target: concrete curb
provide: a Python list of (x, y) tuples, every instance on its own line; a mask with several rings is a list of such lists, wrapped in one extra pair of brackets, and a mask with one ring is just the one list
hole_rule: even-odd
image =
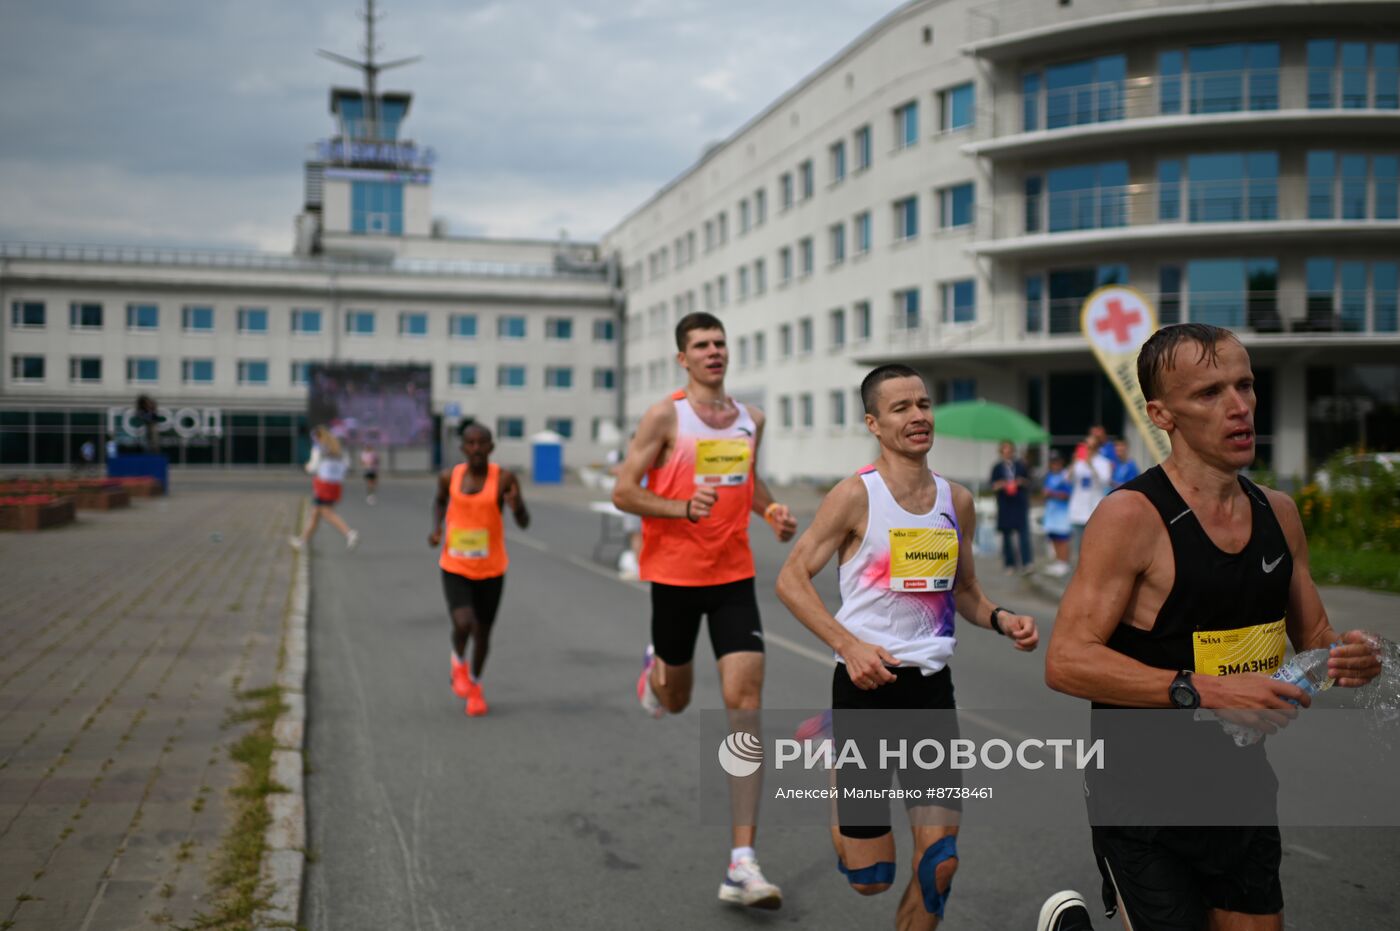
[(298, 920), (306, 861), (306, 838), (307, 824), (304, 782), (305, 765), (304, 756), (306, 705), (305, 691), (308, 655), (307, 628), (310, 592), (309, 573), (309, 553), (304, 550), (298, 553), (294, 574), (290, 608), (284, 630), (282, 666), (277, 680), (286, 709), (275, 722), (271, 779), (288, 791), (268, 796), (268, 809), (272, 820), (265, 833), (265, 846), (261, 868), (261, 881), (270, 891), (268, 906), (256, 916), (254, 927), (258, 930), (295, 927)]

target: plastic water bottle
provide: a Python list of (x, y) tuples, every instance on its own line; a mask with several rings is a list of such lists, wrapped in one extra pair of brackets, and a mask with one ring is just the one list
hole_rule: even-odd
[[(1317, 648), (1297, 654), (1274, 674), (1271, 678), (1296, 686), (1311, 696), (1331, 687), (1335, 682), (1328, 674), (1329, 648)], [(1221, 724), (1224, 731), (1232, 737), (1237, 746), (1244, 747), (1258, 742), (1264, 736), (1257, 730), (1221, 718)], [(1292, 704), (1298, 704), (1291, 699)]]

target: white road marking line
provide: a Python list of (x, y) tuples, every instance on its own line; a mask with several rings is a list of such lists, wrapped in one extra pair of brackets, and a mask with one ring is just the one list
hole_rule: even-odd
[[(539, 551), (560, 557), (580, 567), (603, 577), (639, 590), (647, 590), (646, 584), (638, 581), (622, 579), (614, 572), (576, 555), (556, 553), (548, 544), (523, 534), (512, 537)], [(769, 631), (764, 631), (765, 641), (798, 656), (809, 659), (829, 670), (834, 660), (831, 655)], [(1019, 741), (1033, 736), (974, 711), (958, 709), (959, 717), (991, 731)], [(1310, 853), (1323, 859), (1329, 859), (1321, 854)]]
[(1290, 850), (1320, 861), (1330, 861), (1332, 857), (1307, 847), (1294, 843), (1284, 845), (1286, 849)]

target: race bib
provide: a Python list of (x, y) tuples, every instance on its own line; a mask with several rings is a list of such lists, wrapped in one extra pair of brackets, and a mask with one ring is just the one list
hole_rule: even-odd
[(448, 552), (452, 557), (471, 559), (485, 559), (489, 554), (490, 542), (489, 531), (485, 529), (453, 529), (449, 531)]
[(1192, 635), (1195, 673), (1220, 676), (1248, 672), (1272, 675), (1281, 668), (1287, 644), (1284, 619), (1274, 622), (1231, 630), (1215, 631), (1197, 631)]
[(959, 543), (956, 530), (949, 528), (932, 529), (928, 528), (902, 529), (896, 528), (889, 531), (891, 560), (890, 565), (890, 590), (912, 592), (946, 592), (953, 588), (959, 553)]
[(697, 441), (695, 485), (726, 486), (741, 485), (746, 482), (750, 473), (751, 449), (746, 439), (702, 439)]

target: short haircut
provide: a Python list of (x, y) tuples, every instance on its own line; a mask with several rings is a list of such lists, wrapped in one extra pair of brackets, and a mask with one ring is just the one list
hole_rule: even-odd
[(1160, 397), (1162, 374), (1173, 367), (1176, 348), (1187, 343), (1195, 344), (1199, 351), (1197, 362), (1208, 358), (1213, 365), (1218, 364), (1218, 344), (1225, 340), (1239, 341), (1233, 332), (1224, 328), (1202, 323), (1182, 323), (1162, 327), (1143, 344), (1137, 359), (1137, 375), (1140, 388), (1146, 402)]
[(468, 419), (462, 425), (460, 429), (460, 437), (464, 442), (469, 432), (476, 432), (484, 435), (485, 439), (489, 442), (493, 441), (493, 434), (489, 427), (483, 423), (474, 419)]
[(861, 398), (865, 414), (876, 415), (879, 386), (886, 381), (894, 379), (913, 377), (922, 379), (922, 375), (914, 369), (906, 365), (895, 363), (880, 365), (873, 370), (863, 379), (860, 389)]
[(675, 336), (678, 351), (684, 352), (687, 347), (688, 335), (691, 331), (699, 329), (717, 329), (723, 332), (724, 328), (723, 323), (716, 317), (710, 313), (701, 311), (689, 313), (678, 321), (675, 330)]

